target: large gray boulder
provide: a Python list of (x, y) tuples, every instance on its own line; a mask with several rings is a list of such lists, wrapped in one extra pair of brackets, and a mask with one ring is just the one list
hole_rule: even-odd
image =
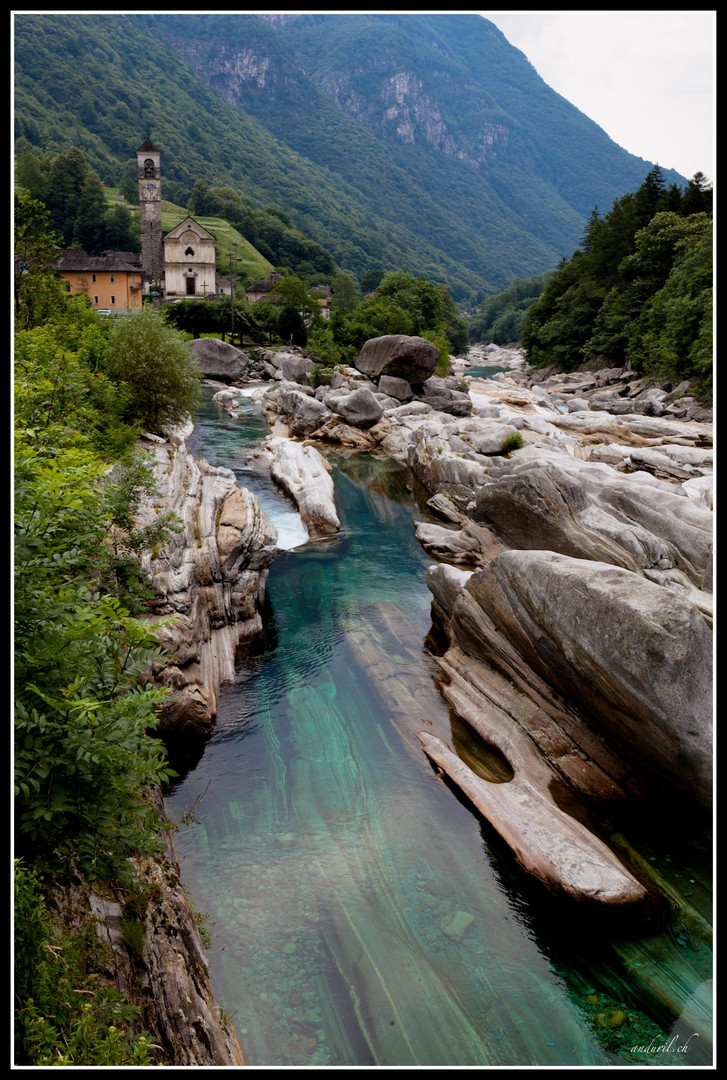
[(440, 353), (439, 349), (429, 341), (418, 336), (398, 335), (387, 335), (367, 340), (354, 363), (359, 371), (375, 380), (384, 375), (400, 378), (411, 384), (423, 383), (433, 375)]
[(335, 392), (328, 395), (326, 399), (327, 404), (331, 411), (343, 417), (346, 422), (355, 427), (368, 428), (378, 422), (383, 415), (384, 409), (371, 390), (364, 386), (350, 393), (344, 392)]
[(276, 531), (255, 495), (238, 485), (233, 471), (196, 460), (188, 453), (185, 442), (174, 442), (154, 443), (156, 494), (147, 496), (138, 510), (138, 524), (149, 525), (162, 513), (173, 512), (182, 525), (160, 548), (145, 553), (140, 568), (153, 587), (152, 614), (165, 620), (155, 633), (167, 656), (152, 667), (153, 682), (171, 688), (161, 711), (160, 731), (179, 733), (188, 729), (207, 732), (216, 715), (219, 686), (233, 680), (238, 646), (262, 631), (261, 609), (268, 567), (278, 554)]
[(246, 376), (250, 365), (250, 360), (246, 352), (226, 343), (214, 338), (201, 338), (188, 343), (189, 349), (196, 358), (205, 377), (219, 382), (232, 383)]
[(452, 389), (443, 378), (432, 376), (423, 384), (419, 397), (435, 410), (457, 416), (470, 416), (473, 410), (472, 401), (468, 393)]
[(279, 368), (283, 380), (290, 381), (306, 385), (308, 384), (308, 374), (314, 367), (313, 361), (306, 357), (292, 353), (284, 353), (281, 358)]
[(410, 384), (404, 379), (388, 375), (382, 375), (379, 380), (378, 388), (381, 393), (385, 394), (399, 402), (406, 403), (412, 400), (413, 392)]
[(265, 444), (271, 456), (270, 470), (272, 478), (295, 502), (311, 539), (315, 540), (335, 534), (341, 529), (335, 505), (335, 491), (328, 464), (320, 453), (313, 446), (301, 444), (291, 439), (280, 437), (270, 437)]
[[(671, 787), (708, 806), (712, 799), (712, 664), (713, 636), (708, 624), (694, 603), (636, 574), (607, 564), (576, 559), (548, 551), (504, 551), (468, 579), (465, 590), (530, 667), (576, 705), (596, 730), (615, 744), (636, 769), (645, 772), (660, 787)], [(452, 611), (456, 639), (468, 642), (467, 618), (459, 627), (458, 600)], [(474, 643), (481, 659), (491, 660), (486, 651), (498, 647), (480, 640)]]
[(680, 570), (696, 587), (709, 589), (713, 531), (712, 515), (694, 504), (680, 488), (645, 473), (622, 474), (599, 462), (586, 462), (571, 458), (532, 454), (521, 451), (509, 460), (501, 459), (498, 476), (491, 475), (479, 489), (469, 512), (473, 520), (490, 525), (508, 546), (526, 549), (548, 549), (566, 555), (606, 562), (637, 571)]
[(313, 396), (294, 388), (294, 384), (288, 383), (282, 383), (276, 393), (277, 404), (282, 417), (294, 435), (303, 436), (312, 433), (330, 417), (330, 410)]

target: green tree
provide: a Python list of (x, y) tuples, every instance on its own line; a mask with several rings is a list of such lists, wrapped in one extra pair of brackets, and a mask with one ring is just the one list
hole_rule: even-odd
[(16, 327), (26, 329), (37, 326), (48, 320), (62, 303), (67, 290), (56, 271), (55, 265), (60, 253), (59, 239), (52, 229), (51, 217), (46, 207), (26, 190), (14, 196), (14, 302)]
[(357, 283), (351, 274), (340, 272), (333, 278), (332, 290), (331, 310), (349, 313), (355, 310), (359, 300)]
[(361, 290), (364, 295), (375, 291), (384, 279), (385, 271), (380, 267), (372, 267), (364, 272), (361, 278)]
[(136, 620), (106, 586), (109, 554), (108, 539), (113, 517), (103, 463), (85, 448), (39, 447), (34, 432), (20, 429), (16, 434), (15, 511), (15, 713), (16, 851), (51, 873), (81, 874), (87, 879), (124, 875), (128, 855), (157, 849), (158, 820), (141, 795), (147, 786), (166, 777), (164, 748), (147, 733), (154, 728), (162, 692), (144, 686), (142, 678), (159, 652), (151, 627)]
[(153, 308), (146, 306), (138, 312), (114, 321), (109, 337), (109, 345), (106, 363), (108, 374), (128, 388), (127, 417), (138, 421), (151, 432), (160, 432), (165, 425), (179, 422), (194, 411), (199, 401), (201, 373), (197, 362), (181, 335)]

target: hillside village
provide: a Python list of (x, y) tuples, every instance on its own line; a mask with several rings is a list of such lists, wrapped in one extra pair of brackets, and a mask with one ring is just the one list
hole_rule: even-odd
[[(219, 265), (216, 237), (192, 216), (187, 216), (166, 233), (162, 229), (161, 150), (147, 137), (137, 150), (141, 238), (141, 253), (108, 250), (96, 255), (76, 250), (64, 250), (57, 265), (60, 275), (68, 284), (71, 293), (87, 295), (94, 309), (102, 314), (139, 310), (145, 297), (160, 303), (173, 303), (183, 299), (210, 299), (217, 296), (236, 296), (237, 275)], [(265, 300), (285, 276), (275, 271), (249, 285), (244, 294), (249, 304)], [(331, 288), (325, 284), (312, 287), (319, 298), (322, 313), (326, 318), (330, 313)]]

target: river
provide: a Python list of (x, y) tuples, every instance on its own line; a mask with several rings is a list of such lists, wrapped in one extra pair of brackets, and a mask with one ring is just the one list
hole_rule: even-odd
[[(436, 648), (424, 571), (430, 560), (415, 541), (413, 522), (427, 516), (404, 467), (362, 455), (331, 455), (342, 534), (331, 541), (309, 543), (291, 506), (264, 475), (247, 468), (244, 460), (266, 431), (253, 405), (235, 420), (208, 400), (197, 417), (190, 452), (236, 471), (240, 484), (256, 492), (290, 548), (270, 567), (263, 636), (240, 660), (236, 683), (223, 689), (213, 735), (175, 764), (181, 775), (165, 799), (172, 819), (189, 818), (176, 835), (183, 882), (211, 932), (210, 962), (217, 1000), (236, 1026), (251, 1066), (526, 1066), (700, 1063), (696, 1037), (683, 1054), (654, 1050), (671, 1039), (674, 1016), (693, 993), (706, 997), (712, 952), (693, 935), (680, 945), (671, 926), (643, 931), (605, 926), (590, 914), (563, 909), (522, 873), (490, 827), (438, 779), (413, 736), (423, 728), (439, 733), (494, 779), (507, 780), (507, 770), (453, 716), (437, 688)], [(703, 918), (709, 914), (709, 837), (677, 820), (667, 845), (655, 845), (647, 822), (639, 850), (673, 882), (687, 872)], [(650, 1053), (631, 1052), (636, 1044), (651, 1047)]]

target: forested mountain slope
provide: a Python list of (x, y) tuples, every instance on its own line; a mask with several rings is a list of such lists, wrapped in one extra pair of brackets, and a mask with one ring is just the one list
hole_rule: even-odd
[[(134, 168), (133, 153), (148, 131), (162, 150), (166, 197), (184, 205), (197, 181), (230, 186), (259, 206), (282, 207), (293, 224), (331, 252), (338, 265), (359, 275), (373, 266), (408, 271), (448, 283), (454, 295), (467, 301), (505, 287), (512, 279), (544, 272), (575, 249), (593, 205), (606, 206), (642, 181), (651, 164), (624, 152), (597, 126), (547, 86), (524, 57), (490, 22), (475, 15), (136, 15), (30, 14), (15, 15), (16, 125), (20, 148), (61, 151), (76, 143), (106, 183), (117, 183)], [(665, 172), (667, 181), (685, 182), (676, 174)]]

